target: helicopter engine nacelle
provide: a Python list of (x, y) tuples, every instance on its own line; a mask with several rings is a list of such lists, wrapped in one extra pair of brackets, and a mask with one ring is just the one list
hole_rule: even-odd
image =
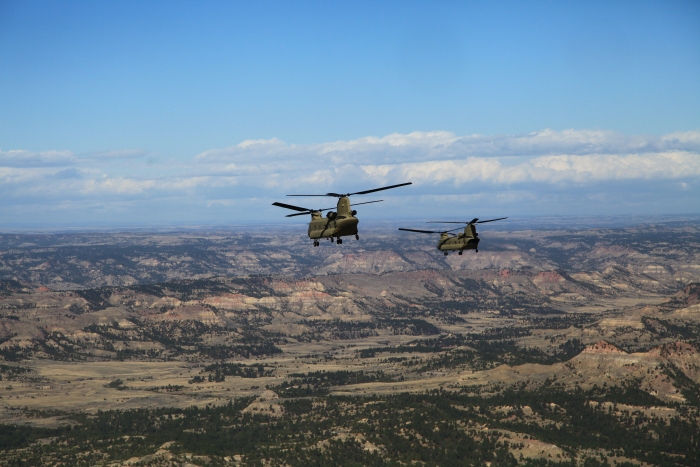
[(337, 217), (337, 213), (332, 211), (329, 211), (326, 216), (329, 220), (333, 220)]

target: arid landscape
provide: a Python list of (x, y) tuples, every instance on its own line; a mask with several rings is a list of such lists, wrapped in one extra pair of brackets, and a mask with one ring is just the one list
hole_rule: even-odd
[(389, 1), (0, 1), (0, 467), (700, 467), (700, 1), (591, 2)]
[(480, 251), (444, 257), (434, 246), (434, 237), (404, 234), (389, 228), (363, 231), (361, 239), (314, 248), (302, 235), (277, 230), (30, 234), (0, 234), (0, 418), (0, 465), (275, 465), (568, 466), (637, 465), (700, 466), (700, 222), (690, 219), (603, 229), (525, 228), (509, 231), (483, 230)]

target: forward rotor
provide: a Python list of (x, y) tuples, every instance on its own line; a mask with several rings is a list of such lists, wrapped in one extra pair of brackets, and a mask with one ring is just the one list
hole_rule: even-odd
[[(319, 209), (313, 209), (301, 207), (283, 203), (278, 202), (274, 202), (272, 205), (296, 211), (300, 211), (298, 213), (286, 215), (285, 217), (292, 217), (310, 214), (314, 212), (321, 212), (330, 210), (335, 209), (335, 207)], [(377, 200), (373, 201), (353, 204), (353, 206), (381, 202), (384, 200)]]
[(342, 198), (343, 197), (348, 197), (352, 195), (357, 195), (368, 194), (376, 192), (395, 188), (410, 185), (413, 183), (411, 182), (405, 183), (378, 188), (351, 193), (344, 194), (334, 193), (332, 192), (324, 194), (300, 194), (288, 195), (286, 196), (305, 197), (311, 197), (326, 196)]

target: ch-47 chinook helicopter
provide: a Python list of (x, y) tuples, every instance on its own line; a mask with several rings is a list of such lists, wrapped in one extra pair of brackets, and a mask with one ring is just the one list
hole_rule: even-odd
[(447, 251), (458, 250), (458, 255), (462, 255), (463, 250), (467, 250), (472, 249), (478, 252), (478, 245), (480, 240), (476, 231), (475, 225), (490, 222), (507, 219), (507, 217), (502, 218), (479, 221), (479, 218), (475, 218), (468, 222), (427, 222), (430, 223), (438, 223), (445, 224), (449, 223), (456, 224), (466, 224), (464, 232), (450, 237), (449, 233), (461, 229), (461, 227), (455, 229), (444, 231), (434, 231), (400, 228), (399, 230), (422, 233), (431, 234), (440, 233), (440, 238), (437, 247), (439, 250), (443, 251), (445, 256), (449, 255)]
[[(276, 202), (272, 205), (300, 212), (284, 216), (291, 217), (310, 214), (311, 218), (308, 229), (308, 236), (314, 240), (313, 245), (319, 246), (319, 239), (328, 237), (331, 242), (335, 239), (337, 244), (342, 244), (342, 236), (354, 236), (359, 241), (359, 236), (357, 227), (359, 220), (356, 216), (357, 211), (351, 209), (349, 196), (367, 194), (413, 184), (409, 182), (400, 184), (346, 194), (330, 193), (319, 195), (286, 195), (299, 197), (326, 196), (339, 198), (337, 203), (336, 212), (330, 210), (334, 208), (312, 209)], [(369, 204), (384, 201), (382, 200), (375, 200), (354, 205)], [(324, 211), (329, 211), (325, 218), (320, 214)]]

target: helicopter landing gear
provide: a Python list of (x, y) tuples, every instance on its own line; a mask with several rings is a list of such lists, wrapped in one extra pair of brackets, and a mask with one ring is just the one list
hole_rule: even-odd
[(355, 236), (356, 240), (359, 240), (359, 234), (356, 234)]
[(475, 253), (478, 253), (478, 249), (475, 249)]
[(447, 256), (448, 256), (448, 252), (444, 252), (444, 255)]
[(457, 253), (460, 255), (464, 254), (463, 253), (463, 251), (461, 250)]
[(338, 245), (342, 244), (342, 239), (340, 238), (338, 238), (336, 242)]
[(317, 241), (314, 241), (313, 244), (314, 247), (317, 247), (321, 244)]

